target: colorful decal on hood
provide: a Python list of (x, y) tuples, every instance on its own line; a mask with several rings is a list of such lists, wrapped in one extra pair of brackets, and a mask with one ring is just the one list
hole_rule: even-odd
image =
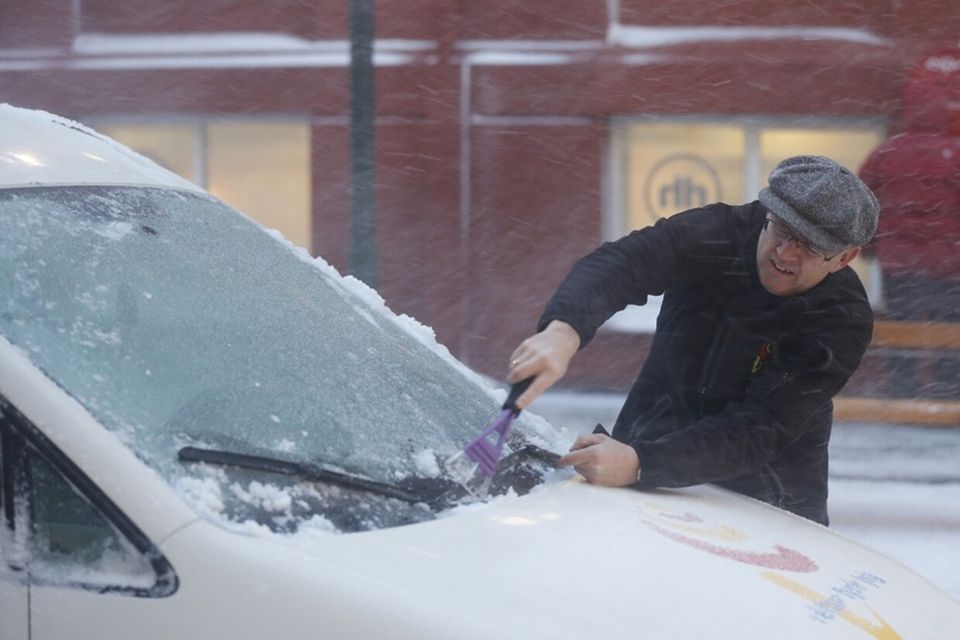
[(771, 572), (761, 572), (763, 577), (811, 602), (808, 608), (813, 618), (821, 622), (826, 623), (838, 617), (866, 631), (877, 640), (896, 640), (902, 638), (884, 619), (865, 603), (864, 605), (878, 622), (878, 625), (850, 611), (848, 604), (850, 600), (865, 600), (863, 585), (877, 587), (886, 581), (868, 572), (859, 573), (839, 587), (833, 587), (834, 594), (827, 598), (806, 586), (783, 575)]
[(647, 522), (659, 533), (669, 538), (720, 557), (731, 559), (736, 561), (761, 567), (794, 572), (815, 572), (818, 568), (815, 562), (806, 556), (794, 550), (776, 544), (773, 551), (755, 551), (734, 549), (701, 541), (660, 527), (652, 523)]
[(657, 516), (670, 520), (679, 522), (670, 524), (671, 528), (692, 533), (702, 537), (709, 537), (718, 538), (726, 540), (740, 540), (746, 538), (745, 534), (734, 528), (724, 525), (717, 528), (708, 528), (683, 524), (677, 524), (680, 523), (703, 523), (703, 519), (695, 514), (685, 513), (681, 515), (677, 515), (661, 512)]
[[(870, 591), (881, 587), (887, 582), (882, 578), (866, 571), (860, 571), (833, 588), (831, 596), (823, 596), (812, 588), (788, 576), (787, 573), (815, 573), (820, 569), (814, 560), (799, 551), (777, 544), (771, 549), (751, 549), (748, 534), (727, 525), (709, 525), (702, 517), (683, 508), (674, 509), (660, 502), (644, 500), (636, 502), (636, 508), (641, 521), (662, 536), (690, 547), (723, 558), (765, 569), (758, 576), (811, 603), (807, 607), (810, 617), (821, 624), (828, 624), (837, 619), (845, 621), (877, 640), (898, 640), (902, 637), (878, 614), (865, 603)], [(850, 607), (857, 602), (870, 613), (862, 615), (853, 612)]]
[[(687, 522), (703, 522), (702, 518), (690, 513), (677, 514), (656, 506), (655, 512), (641, 511), (641, 519), (659, 533), (671, 539), (717, 556), (760, 567), (795, 572), (812, 572), (818, 569), (815, 562), (798, 551), (776, 544), (772, 550), (743, 549), (709, 542), (700, 538), (718, 538), (730, 542), (746, 540), (748, 536), (737, 529), (724, 525), (712, 528), (687, 526)], [(692, 537), (683, 533), (693, 534)]]

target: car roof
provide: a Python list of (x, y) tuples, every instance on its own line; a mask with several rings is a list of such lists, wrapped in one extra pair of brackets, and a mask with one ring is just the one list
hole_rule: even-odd
[(79, 123), (42, 111), (19, 108), (8, 104), (0, 105), (0, 188), (75, 185), (125, 185), (158, 186), (202, 192), (200, 188), (147, 158)]

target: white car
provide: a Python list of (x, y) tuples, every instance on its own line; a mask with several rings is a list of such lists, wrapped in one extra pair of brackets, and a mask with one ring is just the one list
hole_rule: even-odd
[(429, 330), (386, 309), (376, 294), (169, 172), (82, 125), (45, 113), (0, 105), (0, 636), (3, 640), (351, 638), (663, 638), (670, 639), (951, 638), (960, 630), (960, 604), (898, 563), (801, 518), (711, 486), (656, 492), (594, 487), (553, 466), (547, 450), (562, 451), (571, 440), (533, 415), (521, 414), (487, 503), (469, 501), (440, 465), (496, 416), (504, 393), (490, 388), (435, 343)]

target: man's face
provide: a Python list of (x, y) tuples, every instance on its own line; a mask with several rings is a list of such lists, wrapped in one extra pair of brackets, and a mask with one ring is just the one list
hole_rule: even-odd
[(760, 281), (767, 291), (777, 296), (790, 296), (802, 294), (817, 286), (828, 274), (839, 271), (861, 252), (859, 247), (849, 248), (838, 254), (832, 255), (817, 250), (791, 231), (784, 223), (768, 212), (766, 221), (759, 237), (757, 248), (757, 262)]

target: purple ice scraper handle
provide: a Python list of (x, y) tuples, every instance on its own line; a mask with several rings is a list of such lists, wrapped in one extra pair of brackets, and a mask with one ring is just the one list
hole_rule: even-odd
[[(491, 478), (494, 474), (511, 426), (515, 413), (510, 409), (504, 409), (496, 420), (492, 423), (465, 447), (465, 451), (470, 458), (477, 462), (482, 473)], [(494, 446), (488, 439), (495, 431), (498, 435), (497, 441)]]
[[(520, 414), (520, 409), (516, 407), (516, 401), (530, 385), (535, 377), (531, 377), (513, 385), (498, 417), (483, 431), (465, 447), (464, 452), (479, 465), (481, 472), (489, 478), (494, 475), (513, 421)], [(487, 439), (494, 433), (498, 434), (497, 441), (495, 445)]]

